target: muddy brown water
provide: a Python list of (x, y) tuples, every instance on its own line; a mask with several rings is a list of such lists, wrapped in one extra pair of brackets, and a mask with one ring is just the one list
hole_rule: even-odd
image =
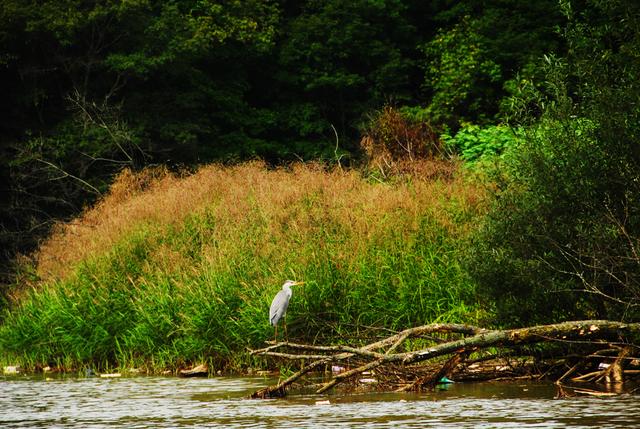
[(285, 399), (269, 400), (250, 400), (245, 398), (249, 393), (275, 381), (262, 378), (238, 377), (220, 377), (196, 379), (184, 379), (168, 377), (138, 377), (110, 379), (94, 378), (15, 376), (0, 376), (0, 428), (97, 428), (110, 427), (143, 428), (221, 427), (236, 428), (258, 427), (277, 428), (386, 427), (419, 428), (640, 428), (640, 396), (627, 394), (607, 398), (586, 397), (555, 400), (555, 387), (548, 383), (456, 383), (436, 392), (393, 394), (366, 393), (343, 395), (294, 394)]

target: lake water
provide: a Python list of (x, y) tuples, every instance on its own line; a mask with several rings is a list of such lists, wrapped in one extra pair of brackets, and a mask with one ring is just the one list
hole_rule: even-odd
[[(603, 398), (585, 397), (556, 400), (554, 385), (541, 383), (456, 383), (443, 390), (428, 393), (324, 395), (290, 395), (287, 399), (267, 400), (244, 399), (249, 393), (275, 381), (262, 378), (236, 377), (194, 378), (188, 379), (168, 377), (137, 377), (112, 379), (59, 377), (53, 378), (18, 376), (0, 377), (0, 428), (96, 428), (111, 427), (144, 428), (217, 427), (322, 428), (340, 427), (465, 428), (640, 428), (640, 395), (624, 395)], [(330, 404), (316, 404), (328, 400)]]

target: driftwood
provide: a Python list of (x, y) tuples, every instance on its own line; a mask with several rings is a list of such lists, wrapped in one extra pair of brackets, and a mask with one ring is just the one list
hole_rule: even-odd
[[(562, 370), (556, 384), (560, 390), (566, 388), (563, 382), (570, 377), (572, 382), (594, 382), (619, 383), (627, 376), (632, 376), (640, 372), (640, 360), (632, 355), (640, 348), (633, 343), (633, 338), (640, 337), (640, 323), (626, 323), (602, 320), (587, 320), (506, 330), (491, 330), (463, 324), (433, 324), (411, 328), (370, 344), (358, 347), (343, 345), (314, 345), (285, 342), (276, 343), (259, 350), (253, 350), (250, 354), (302, 362), (300, 370), (277, 384), (257, 391), (250, 397), (257, 398), (280, 397), (286, 395), (287, 388), (311, 371), (325, 370), (332, 366), (345, 369), (315, 388), (317, 393), (323, 393), (340, 384), (357, 381), (358, 377), (369, 374), (374, 376), (361, 380), (387, 389), (396, 386), (393, 390), (401, 391), (431, 389), (444, 377), (455, 375), (458, 379), (473, 380), (511, 378), (537, 378)], [(590, 351), (583, 355), (559, 356), (543, 364), (535, 359), (525, 346), (538, 343), (559, 344)], [(635, 363), (638, 369), (624, 369), (630, 363)], [(414, 350), (416, 344), (427, 345), (429, 346)], [(489, 347), (495, 354), (486, 356)], [(419, 339), (408, 345), (408, 339)], [(584, 395), (589, 389), (580, 388)], [(445, 338), (431, 338), (435, 334)], [(577, 374), (584, 370), (590, 371), (585, 374)]]

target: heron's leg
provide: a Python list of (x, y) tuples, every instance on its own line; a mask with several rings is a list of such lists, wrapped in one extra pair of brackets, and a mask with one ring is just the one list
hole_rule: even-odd
[(277, 341), (277, 323), (275, 326), (275, 330), (274, 343), (278, 342)]
[(287, 331), (286, 318), (283, 318), (284, 329), (285, 335), (285, 341), (288, 341), (288, 335)]

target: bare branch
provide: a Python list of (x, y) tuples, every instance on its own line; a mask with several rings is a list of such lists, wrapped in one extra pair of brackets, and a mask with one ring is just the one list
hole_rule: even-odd
[(37, 161), (47, 165), (51, 167), (60, 172), (63, 175), (56, 179), (60, 179), (68, 177), (78, 181), (98, 195), (102, 195), (100, 191), (92, 185), (84, 180), (80, 178), (69, 173), (61, 168), (50, 162), (42, 159), (36, 159)]

